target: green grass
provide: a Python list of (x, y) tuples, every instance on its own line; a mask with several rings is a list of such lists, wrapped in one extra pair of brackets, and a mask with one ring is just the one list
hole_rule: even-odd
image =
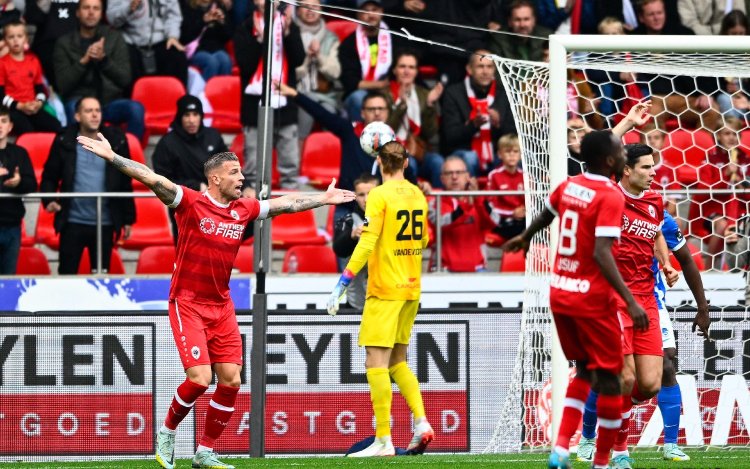
[[(452, 469), (486, 467), (539, 468), (546, 467), (546, 454), (537, 453), (531, 454), (518, 454), (488, 455), (428, 455), (416, 457), (377, 458), (371, 459), (348, 459), (339, 457), (273, 458), (262, 459), (228, 458), (221, 460), (234, 464), (238, 469), (247, 468), (327, 468), (334, 467), (395, 468), (399, 467), (428, 468), (448, 468)], [(711, 450), (687, 450), (693, 460), (680, 463), (661, 461), (661, 453), (654, 451), (635, 451), (630, 454), (636, 459), (636, 468), (703, 469), (725, 468), (740, 469), (750, 466), (750, 450), (709, 449)], [(106, 468), (159, 469), (158, 464), (152, 460), (120, 460), (116, 461), (24, 463), (12, 463), (12, 467), (42, 469), (93, 469)], [(177, 460), (177, 469), (187, 469), (191, 467), (190, 460)], [(589, 463), (575, 463), (574, 468), (578, 469), (589, 468)], [(11, 467), (10, 463), (4, 463), (0, 467)]]

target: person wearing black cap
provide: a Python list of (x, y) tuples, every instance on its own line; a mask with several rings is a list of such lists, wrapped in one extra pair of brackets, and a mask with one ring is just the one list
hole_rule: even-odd
[[(171, 126), (171, 131), (161, 138), (157, 144), (152, 157), (154, 171), (166, 177), (175, 183), (196, 190), (205, 191), (207, 182), (204, 173), (204, 164), (212, 154), (229, 151), (219, 131), (203, 124), (204, 113), (201, 101), (196, 96), (186, 95), (177, 100), (177, 112)], [(174, 219), (174, 210), (169, 210), (172, 223), (172, 229), (175, 245), (178, 237), (177, 225)]]

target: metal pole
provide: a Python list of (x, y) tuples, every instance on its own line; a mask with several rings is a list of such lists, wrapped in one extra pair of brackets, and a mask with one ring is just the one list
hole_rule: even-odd
[(442, 250), (442, 236), (441, 215), (442, 217), (441, 208), (441, 194), (439, 193), (432, 194), (436, 197), (436, 221), (435, 225), (436, 233), (436, 243), (435, 247), (436, 251), (436, 272), (442, 272), (442, 260), (441, 256)]
[[(96, 238), (97, 242), (96, 257), (97, 263), (96, 274), (102, 274), (102, 196), (96, 196), (96, 212), (97, 216), (96, 229)], [(89, 253), (91, 258), (91, 253)]]
[[(270, 220), (258, 220), (254, 226), (254, 241), (256, 284), (256, 292), (253, 297), (251, 360), (251, 404), (250, 427), (250, 457), (265, 457), (265, 451), (266, 368), (267, 300), (265, 290), (265, 277), (270, 265)], [(255, 187), (259, 201), (270, 199), (273, 129), (273, 114), (271, 110), (271, 68), (273, 61), (272, 35), (274, 26), (274, 3), (270, 0), (265, 0), (263, 43), (264, 52), (263, 87), (259, 112), (257, 155), (246, 155), (246, 158), (257, 158), (259, 168)]]

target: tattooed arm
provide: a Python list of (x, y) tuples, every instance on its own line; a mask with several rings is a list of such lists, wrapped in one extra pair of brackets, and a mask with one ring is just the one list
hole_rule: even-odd
[(111, 146), (101, 133), (98, 133), (99, 140), (93, 139), (83, 136), (77, 137), (78, 142), (82, 145), (84, 149), (88, 150), (112, 164), (120, 171), (130, 177), (142, 183), (151, 189), (164, 204), (168, 205), (174, 202), (177, 192), (177, 186), (167, 178), (157, 174), (150, 168), (140, 163), (116, 154), (112, 149)]
[(336, 205), (353, 201), (355, 197), (354, 193), (350, 191), (335, 188), (336, 179), (334, 178), (325, 193), (300, 193), (290, 194), (269, 200), (269, 211), (267, 217), (271, 217), (285, 213), (293, 213), (313, 209), (325, 205)]

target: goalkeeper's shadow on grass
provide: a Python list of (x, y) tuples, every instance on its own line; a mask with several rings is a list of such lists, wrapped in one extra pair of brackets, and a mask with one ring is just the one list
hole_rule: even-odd
[[(367, 448), (375, 442), (375, 436), (371, 436), (364, 439), (353, 444), (345, 454), (345, 456), (361, 451)], [(401, 448), (395, 447), (395, 456), (418, 456), (423, 454), (423, 452), (418, 452), (414, 450), (409, 450)]]

